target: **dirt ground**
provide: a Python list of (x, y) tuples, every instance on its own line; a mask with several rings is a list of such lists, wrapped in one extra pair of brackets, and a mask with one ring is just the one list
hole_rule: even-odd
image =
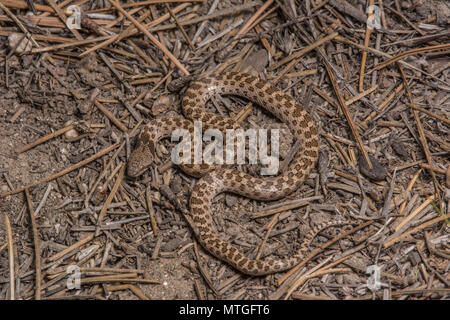
[[(409, 50), (442, 45), (442, 50), (428, 50), (403, 57), (403, 69), (394, 63), (364, 77), (364, 90), (377, 87), (348, 106), (354, 127), (375, 164), (380, 167), (374, 178), (361, 167), (361, 152), (330, 81), (336, 81), (345, 101), (357, 95), (362, 53), (356, 46), (335, 40), (324, 43), (325, 55), (343, 78), (330, 78), (318, 50), (310, 50), (275, 84), (304, 105), (312, 116), (321, 134), (320, 162), (303, 186), (286, 198), (273, 202), (254, 201), (238, 195), (222, 194), (215, 199), (212, 210), (218, 233), (248, 256), (255, 257), (269, 230), (270, 234), (261, 251), (261, 258), (293, 256), (312, 226), (337, 218), (351, 219), (353, 226), (330, 228), (320, 233), (313, 242), (311, 252), (348, 230), (348, 235), (333, 242), (285, 279), (286, 272), (259, 277), (246, 276), (212, 256), (194, 242), (195, 237), (181, 214), (160, 190), (164, 184), (187, 206), (195, 179), (168, 163), (171, 143), (163, 141), (158, 148), (159, 162), (137, 179), (120, 175), (142, 125), (156, 118), (181, 113), (180, 98), (183, 92), (171, 92), (167, 85), (185, 75), (141, 32), (82, 57), (82, 53), (97, 43), (53, 49), (47, 53), (18, 53), (11, 43), (11, 33), (23, 31), (9, 18), (0, 20), (0, 299), (11, 299), (10, 261), (13, 257), (15, 299), (36, 299), (36, 253), (29, 207), (25, 192), (3, 195), (61, 172), (117, 143), (124, 146), (115, 158), (116, 147), (104, 155), (68, 173), (28, 188), (33, 211), (40, 209), (35, 219), (40, 250), (41, 298), (96, 299), (321, 299), (449, 299), (450, 261), (449, 222), (438, 218), (449, 213), (450, 198), (449, 71), (448, 39), (449, 5), (444, 1), (383, 1), (388, 33), (372, 32), (369, 46), (375, 48), (378, 34), (378, 50), (396, 56)], [(307, 37), (297, 29), (304, 28), (312, 43), (336, 30), (343, 38), (360, 44), (364, 43), (365, 24), (331, 2), (313, 11), (314, 32), (310, 32), (305, 5), (304, 1), (276, 1), (266, 10), (275, 9), (243, 36), (234, 39), (231, 29), (219, 38), (219, 33), (241, 18), (238, 30), (255, 14), (261, 3), (235, 14), (224, 14), (208, 19), (192, 51), (178, 26), (152, 31), (193, 75), (198, 76), (204, 72), (229, 70), (249, 72), (272, 82), (288, 63), (271, 70), (277, 62), (308, 46)], [(25, 20), (26, 10), (5, 4), (43, 48), (68, 43), (58, 38), (78, 39), (58, 19), (55, 13), (37, 6), (38, 14), (54, 18), (51, 26)], [(295, 144), (287, 127), (260, 108), (253, 106), (243, 123), (244, 127), (282, 128), (281, 160), (287, 159)], [(236, 117), (249, 101), (235, 97), (217, 97), (207, 105), (208, 110)], [(179, 2), (169, 5), (181, 21), (206, 15), (213, 1), (191, 3), (178, 11)], [(105, 213), (99, 234), (85, 244), (69, 250), (71, 245), (95, 234), (100, 214), (118, 180), (120, 185)], [(288, 206), (291, 201), (306, 198), (303, 204), (277, 212), (273, 230), (269, 226), (275, 215), (254, 219), (252, 215), (265, 209)], [(67, 268), (71, 265), (81, 266), (82, 288), (69, 290)], [(144, 6), (134, 18), (147, 14), (156, 19), (168, 12), (165, 4)], [(370, 290), (366, 285), (371, 276), (366, 269), (373, 265), (381, 267), (381, 288)], [(131, 25), (125, 18), (109, 26), (99, 21), (102, 30), (120, 34)], [(431, 112), (431, 116), (418, 110), (415, 117), (399, 70), (405, 71), (413, 103)], [(70, 125), (74, 128), (22, 152), (20, 148)], [(368, 53), (366, 72), (389, 58)], [(83, 24), (80, 33), (84, 39), (107, 36)], [(107, 1), (81, 1), (86, 12), (102, 8)], [(217, 12), (243, 5), (242, 1), (220, 1)], [(201, 21), (184, 26), (189, 38), (193, 39)], [(9, 217), (13, 249), (10, 253), (5, 215)], [(365, 1), (344, 1), (364, 13)], [(407, 40), (446, 32), (442, 37), (413, 42)], [(102, 105), (123, 125), (125, 131), (100, 109)], [(152, 227), (148, 196), (151, 200), (157, 232)], [(233, 40), (237, 41), (223, 61), (215, 56), (231, 48)], [(427, 145), (423, 146), (417, 118), (422, 126)], [(173, 24), (173, 19), (167, 19), (155, 27)], [(201, 42), (214, 36), (218, 38), (200, 47)], [(35, 5), (48, 6), (47, 1), (35, 1)], [(321, 1), (307, 1), (313, 9)], [(277, 31), (277, 26), (299, 19)], [(429, 154), (434, 170), (427, 168)], [(10, 16), (0, 8), (0, 18)], [(244, 167), (248, 172), (256, 172), (256, 167)], [(106, 172), (97, 186), (96, 181), (106, 168)], [(107, 13), (117, 16), (117, 10), (110, 9)], [(103, 281), (99, 277), (121, 277)], [(156, 280), (155, 285), (140, 280)]]

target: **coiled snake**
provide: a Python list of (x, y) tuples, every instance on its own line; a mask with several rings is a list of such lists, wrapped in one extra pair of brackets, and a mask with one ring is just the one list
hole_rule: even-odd
[(233, 120), (224, 116), (208, 112), (204, 109), (207, 99), (216, 94), (230, 94), (244, 97), (261, 106), (287, 124), (304, 149), (299, 151), (286, 170), (278, 176), (268, 177), (255, 177), (232, 167), (202, 164), (190, 164), (180, 165), (181, 169), (192, 176), (201, 177), (195, 185), (190, 198), (190, 216), (194, 224), (196, 236), (201, 245), (216, 257), (228, 263), (242, 272), (251, 275), (264, 275), (289, 269), (302, 261), (306, 254), (312, 240), (316, 234), (327, 227), (347, 224), (347, 221), (334, 221), (316, 226), (306, 236), (297, 253), (291, 257), (283, 259), (267, 258), (263, 260), (256, 260), (247, 257), (231, 244), (220, 237), (213, 225), (211, 209), (213, 197), (222, 192), (231, 192), (258, 200), (275, 200), (285, 197), (297, 189), (306, 179), (315, 165), (318, 157), (319, 145), (318, 132), (311, 117), (292, 97), (267, 82), (252, 75), (232, 72), (226, 72), (214, 77), (208, 77), (192, 82), (182, 98), (182, 110), (187, 119), (172, 117), (156, 119), (144, 126), (137, 139), (137, 144), (130, 157), (127, 170), (129, 176), (136, 177), (148, 168), (154, 161), (156, 144), (160, 139), (170, 136), (173, 131), (180, 128), (188, 129), (193, 134), (193, 120), (201, 121), (204, 127), (218, 129), (223, 132), (227, 129), (236, 129), (241, 127)]

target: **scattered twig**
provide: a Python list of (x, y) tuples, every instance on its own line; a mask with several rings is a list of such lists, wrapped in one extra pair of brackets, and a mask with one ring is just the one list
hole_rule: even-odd
[[(115, 183), (102, 208), (99, 214), (97, 221), (97, 225), (100, 226), (102, 222), (107, 210), (115, 195), (122, 181), (125, 172), (126, 166), (122, 162), (117, 166), (120, 167), (120, 171), (117, 176)], [(95, 233), (98, 235), (99, 231)]]
[[(364, 89), (363, 85), (364, 83), (364, 74), (366, 63), (367, 55), (367, 51), (363, 51), (362, 53), (361, 62), (360, 72), (359, 83), (359, 90), (361, 93)], [(372, 27), (367, 22), (364, 42), (364, 46), (367, 47), (369, 46), (370, 36), (372, 31)], [(373, 6), (374, 0), (369, 0), (368, 6), (369, 10), (368, 17), (367, 16), (368, 22), (374, 14), (373, 9), (374, 11)]]
[(335, 93), (342, 111), (344, 114), (348, 122), (350, 128), (360, 150), (363, 155), (366, 162), (370, 170), (373, 168), (372, 164), (362, 142), (352, 117), (343, 98), (341, 91), (338, 86), (337, 80), (335, 76), (326, 62), (324, 63), (326, 69)]
[(144, 294), (142, 290), (141, 290), (137, 287), (131, 284), (125, 284), (123, 285), (111, 285), (107, 286), (108, 291), (119, 291), (128, 289), (129, 290), (133, 292), (136, 296), (142, 300), (149, 300), (149, 298)]
[(450, 43), (446, 43), (448, 44), (443, 44), (432, 46), (420, 48), (416, 48), (399, 54), (377, 65), (367, 72), (367, 74), (369, 74), (377, 70), (379, 70), (408, 56), (414, 54), (432, 51), (440, 50), (444, 50), (450, 48)]
[(290, 270), (285, 274), (277, 281), (278, 285), (281, 285), (288, 278), (309, 261), (315, 256), (322, 251), (337, 241), (373, 223), (373, 221), (368, 221), (364, 223), (363, 223), (348, 231), (337, 236), (313, 251), (299, 264)]
[(403, 239), (407, 237), (411, 234), (421, 230), (430, 226), (440, 221), (444, 221), (445, 219), (450, 218), (450, 213), (446, 215), (445, 215), (429, 220), (426, 222), (416, 227), (397, 236), (396, 236), (389, 240), (383, 243), (383, 246), (386, 248), (390, 246), (394, 243)]
[(134, 283), (153, 284), (160, 284), (160, 281), (156, 280), (149, 279), (133, 278), (125, 278), (117, 276), (101, 276), (97, 277), (89, 277), (81, 279), (81, 284), (104, 283), (116, 282), (129, 283)]
[(33, 238), (35, 253), (35, 277), (36, 275), (35, 297), (36, 301), (41, 299), (41, 258), (40, 253), (39, 236), (36, 224), (36, 221), (30, 194), (28, 189), (25, 189), (25, 193), (29, 211), (32, 228), (33, 234)]
[[(432, 166), (433, 164), (432, 158), (429, 150), (425, 134), (424, 129), (417, 111), (413, 109), (413, 114), (415, 119), (419, 135), (419, 138), (426, 158), (429, 165)], [(400, 72), (407, 95), (410, 104), (414, 104), (414, 103), (411, 91), (404, 72), (402, 66), (399, 64), (397, 64)], [(435, 187), (436, 193), (439, 190), (437, 181), (433, 171), (430, 171)]]
[(145, 27), (136, 20), (126, 11), (122, 8), (120, 4), (113, 0), (109, 0), (110, 3), (115, 7), (131, 21), (139, 30), (143, 33), (167, 56), (185, 75), (189, 75), (190, 74), (187, 70), (169, 50), (164, 46), (151, 34), (145, 28)]
[(159, 236), (158, 235), (158, 228), (156, 222), (155, 215), (155, 211), (153, 205), (152, 200), (150, 196), (150, 192), (149, 188), (146, 188), (146, 198), (147, 208), (149, 213), (152, 229), (155, 237)]
[(428, 115), (445, 123), (450, 125), (450, 119), (446, 118), (445, 118), (427, 110), (416, 105), (409, 103), (405, 103), (407, 106), (413, 109), (424, 113)]
[(58, 136), (63, 134), (68, 131), (73, 129), (75, 125), (69, 125), (65, 127), (54, 132), (43, 137), (39, 138), (33, 142), (26, 145), (16, 150), (16, 153), (21, 153), (31, 149), (38, 145), (43, 143)]
[(9, 291), (10, 294), (9, 299), (11, 300), (15, 300), (15, 276), (14, 263), (15, 265), (14, 258), (14, 251), (12, 234), (12, 230), (9, 218), (7, 214), (5, 212), (4, 217), (4, 218), (6, 229), (7, 237), (7, 241), (9, 257), (9, 282), (10, 286)]
[(201, 262), (197, 244), (197, 242), (194, 238), (194, 252), (196, 257), (197, 263), (198, 268), (201, 274), (210, 288), (214, 293), (217, 297), (220, 297), (220, 294), (215, 287), (212, 282), (208, 274), (204, 269)]
[(182, 25), (180, 24), (178, 19), (171, 9), (169, 4), (167, 3), (165, 3), (165, 5), (169, 13), (174, 20), (178, 27), (182, 33), (189, 46), (190, 46), (192, 50), (196, 50), (195, 49), (190, 39)]
[(95, 234), (90, 234), (92, 235), (89, 235), (77, 242), (63, 250), (52, 256), (46, 259), (49, 261), (52, 262), (57, 260), (70, 253), (80, 247), (93, 240), (95, 236), (93, 235)]
[(76, 164), (57, 173), (20, 188), (14, 190), (6, 193), (0, 194), (0, 198), (3, 197), (15, 194), (22, 192), (26, 189), (33, 187), (42, 183), (49, 182), (70, 172), (82, 167), (87, 164), (108, 153), (118, 147), (120, 143), (117, 143), (110, 146), (88, 158)]

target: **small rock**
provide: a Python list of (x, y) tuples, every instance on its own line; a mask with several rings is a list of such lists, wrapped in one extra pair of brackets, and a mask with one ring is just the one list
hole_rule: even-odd
[(77, 72), (78, 72), (84, 75), (88, 75), (89, 74), (96, 69), (98, 65), (95, 56), (90, 54), (85, 57), (78, 62), (76, 66), (77, 68)]
[(106, 194), (107, 190), (106, 188), (102, 186), (98, 186), (92, 196), (91, 199), (92, 204), (96, 206), (102, 203), (106, 200)]
[(72, 154), (67, 157), (71, 163), (76, 163), (81, 161), (87, 156), (81, 153), (78, 154)]
[(157, 116), (159, 114), (168, 110), (173, 103), (174, 99), (173, 100), (173, 96), (169, 96), (163, 95), (165, 96), (160, 96), (153, 104), (152, 108), (151, 109), (151, 113), (153, 116)]
[(403, 144), (399, 142), (393, 141), (391, 145), (394, 151), (403, 158), (407, 158), (409, 155), (406, 149), (405, 149)]
[(432, 15), (432, 10), (430, 6), (426, 5), (426, 1), (420, 0), (416, 0), (415, 3), (415, 13), (417, 14), (416, 18), (419, 20), (423, 19)]
[(228, 207), (230, 207), (234, 206), (237, 202), (237, 197), (233, 195), (229, 194), (226, 194), (225, 197), (225, 202)]
[(181, 178), (177, 175), (171, 180), (169, 185), (171, 190), (176, 194), (177, 194), (182, 191), (181, 180)]
[[(65, 138), (68, 139), (73, 139), (77, 137), (79, 135), (76, 129), (74, 128), (73, 128), (64, 133)], [(69, 121), (65, 123), (64, 126), (68, 126), (73, 123), (73, 121)]]
[(268, 54), (266, 50), (265, 49), (261, 49), (250, 55), (242, 64), (239, 71), (243, 71), (250, 67), (258, 73), (263, 72), (268, 62)]
[(401, 5), (402, 8), (407, 10), (411, 8), (411, 3), (408, 1), (403, 1), (402, 0)]
[(370, 170), (362, 154), (360, 154), (359, 159), (359, 168), (362, 174), (371, 179), (377, 181), (381, 181), (385, 179), (387, 174), (386, 170), (375, 158), (370, 155), (368, 155), (373, 168)]
[(384, 77), (382, 81), (381, 82), (380, 88), (383, 89), (389, 88), (392, 84), (392, 82), (388, 77)]
[(165, 243), (161, 244), (161, 251), (166, 252), (171, 252), (175, 250), (179, 247), (181, 240), (177, 238), (175, 238)]
[(378, 190), (372, 189), (368, 192), (369, 195), (375, 202), (380, 203), (384, 198), (382, 192)]
[(355, 284), (359, 283), (361, 279), (355, 274), (351, 273), (347, 274), (343, 274), (343, 281), (348, 284)]

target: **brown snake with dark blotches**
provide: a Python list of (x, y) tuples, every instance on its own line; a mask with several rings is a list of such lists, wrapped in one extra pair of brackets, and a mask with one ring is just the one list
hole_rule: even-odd
[(128, 176), (137, 177), (153, 163), (156, 143), (162, 138), (170, 136), (173, 131), (180, 128), (187, 129), (193, 135), (193, 120), (202, 121), (204, 127), (214, 128), (223, 132), (227, 129), (236, 129), (241, 128), (233, 119), (206, 111), (204, 107), (208, 99), (215, 94), (227, 94), (241, 96), (263, 107), (288, 125), (293, 131), (294, 136), (301, 142), (303, 150), (299, 151), (287, 169), (281, 175), (274, 177), (255, 177), (231, 167), (202, 164), (196, 165), (180, 165), (181, 169), (191, 175), (201, 178), (195, 185), (190, 198), (190, 216), (195, 228), (196, 237), (202, 246), (219, 259), (223, 260), (242, 272), (251, 275), (262, 275), (281, 271), (292, 268), (303, 260), (312, 240), (318, 232), (328, 227), (349, 224), (349, 222), (340, 220), (324, 223), (313, 228), (306, 236), (297, 253), (290, 258), (257, 260), (248, 258), (230, 243), (222, 239), (214, 228), (211, 213), (212, 199), (221, 192), (231, 192), (258, 200), (275, 200), (285, 197), (297, 189), (309, 175), (317, 160), (319, 148), (319, 135), (311, 117), (292, 97), (267, 82), (252, 75), (232, 72), (227, 72), (220, 75), (205, 78), (192, 82), (182, 98), (183, 114), (190, 120), (175, 117), (156, 119), (144, 126), (138, 137), (136, 147), (130, 157), (128, 164)]

